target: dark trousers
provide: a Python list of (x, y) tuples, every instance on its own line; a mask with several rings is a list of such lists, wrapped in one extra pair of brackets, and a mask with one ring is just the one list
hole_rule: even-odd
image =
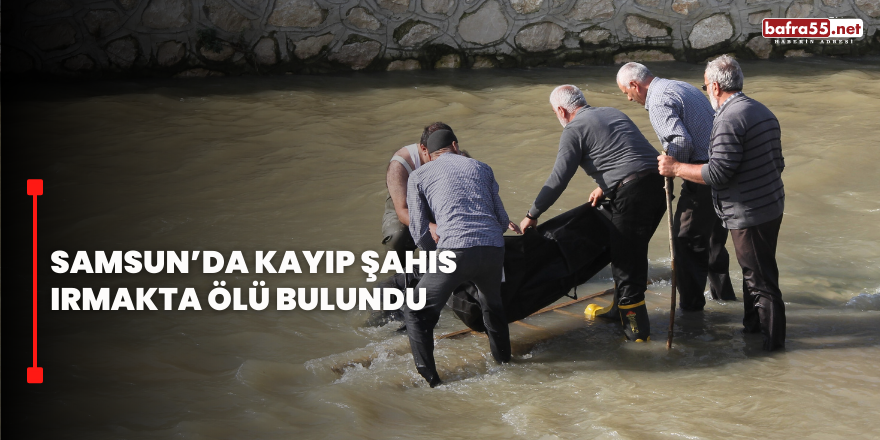
[(480, 303), (493, 357), (499, 362), (506, 362), (510, 360), (511, 352), (508, 326), (500, 294), (501, 280), (504, 257), (504, 247), (481, 246), (461, 249), (445, 249), (455, 253), (456, 270), (452, 273), (425, 273), (416, 288), (425, 288), (427, 297), (425, 307), (418, 311), (406, 309), (405, 314), (406, 327), (416, 367), (419, 372), (433, 387), (440, 382), (433, 354), (434, 345), (433, 330), (437, 323), (442, 309), (455, 288), (464, 282), (469, 281), (473, 282), (479, 290), (478, 299)]
[(664, 180), (659, 174), (652, 173), (627, 183), (608, 197), (611, 210), (610, 231), (612, 273), (619, 297), (618, 305), (634, 305), (644, 300), (648, 276), (648, 245), (666, 210)]
[(680, 307), (686, 311), (698, 311), (704, 308), (706, 300), (703, 294), (708, 277), (712, 299), (736, 301), (729, 274), (729, 255), (725, 247), (727, 241), (728, 233), (712, 206), (711, 186), (685, 181), (682, 187), (673, 223), (677, 288), (680, 295)]
[(778, 281), (779, 274), (775, 256), (779, 231), (782, 219), (781, 217), (749, 228), (730, 230), (738, 261), (742, 268), (743, 278), (744, 327), (746, 332), (761, 332), (764, 336), (764, 350), (772, 350), (784, 347), (786, 327), (785, 309)]
[(404, 262), (406, 261), (404, 252), (417, 249), (408, 227), (400, 222), (395, 210), (393, 202), (389, 194), (385, 204), (385, 208), (382, 227), (383, 239), (382, 243), (386, 246), (386, 251), (393, 251), (398, 253), (398, 257)]

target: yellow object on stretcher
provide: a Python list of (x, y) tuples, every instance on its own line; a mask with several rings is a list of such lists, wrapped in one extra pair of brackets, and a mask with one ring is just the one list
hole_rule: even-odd
[(606, 307), (602, 307), (601, 305), (597, 304), (589, 304), (586, 308), (584, 312), (585, 318), (593, 319), (600, 315), (608, 313), (612, 308), (613, 304)]

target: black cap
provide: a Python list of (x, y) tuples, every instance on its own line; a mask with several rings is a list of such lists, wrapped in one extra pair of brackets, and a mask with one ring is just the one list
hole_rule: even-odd
[(457, 138), (451, 130), (438, 130), (431, 134), (428, 139), (427, 146), (428, 153), (432, 153), (443, 148), (451, 146), (453, 142), (457, 142)]

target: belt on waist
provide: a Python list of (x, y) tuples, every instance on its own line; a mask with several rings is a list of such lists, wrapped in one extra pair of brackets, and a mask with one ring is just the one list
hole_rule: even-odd
[(631, 174), (627, 176), (621, 181), (617, 187), (618, 189), (631, 182), (651, 174), (656, 174), (659, 172), (655, 169), (648, 169), (642, 171)]

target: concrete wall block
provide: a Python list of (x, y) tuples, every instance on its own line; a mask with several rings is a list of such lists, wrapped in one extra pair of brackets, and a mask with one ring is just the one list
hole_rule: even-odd
[(314, 28), (320, 26), (328, 16), (328, 10), (321, 8), (315, 0), (276, 0), (268, 17), (266, 24), (278, 28)]
[(458, 25), (456, 31), (459, 36), (466, 42), (478, 45), (486, 45), (495, 43), (505, 38), (508, 34), (512, 21), (505, 12), (505, 8), (496, 0), (487, 0), (477, 9), (472, 12), (463, 14), (459, 19)]
[[(417, 68), (467, 68), (573, 64), (639, 57), (702, 59), (720, 50), (758, 58), (774, 57), (798, 48), (778, 48), (760, 38), (761, 18), (846, 16), (864, 19), (870, 50), (880, 51), (880, 39), (872, 38), (880, 25), (880, 0), (93, 0), (34, 0), (7, 6), (6, 45), (21, 71), (35, 70), (62, 75), (138, 74), (175, 73), (194, 69), (231, 74), (267, 70), (253, 67), (254, 62), (273, 71), (328, 71), (336, 69), (411, 70)], [(197, 34), (200, 29), (213, 29), (224, 45), (219, 53), (202, 53)], [(203, 71), (194, 71), (187, 75), (199, 76)], [(234, 48), (241, 44), (251, 49)]]
[(724, 13), (719, 13), (703, 19), (696, 23), (688, 36), (688, 40), (692, 48), (697, 49), (704, 49), (727, 41), (734, 36), (734, 29), (733, 24), (729, 15)]
[(880, 18), (880, 0), (853, 0), (853, 2), (858, 9), (862, 12), (869, 17), (874, 18)]
[(170, 29), (183, 27), (191, 23), (193, 15), (192, 0), (149, 0), (148, 4), (141, 14), (141, 21), (144, 26), (151, 29)]
[(32, 15), (43, 18), (57, 18), (71, 15), (74, 9), (70, 2), (67, 0), (35, 0), (26, 5), (26, 11)]

